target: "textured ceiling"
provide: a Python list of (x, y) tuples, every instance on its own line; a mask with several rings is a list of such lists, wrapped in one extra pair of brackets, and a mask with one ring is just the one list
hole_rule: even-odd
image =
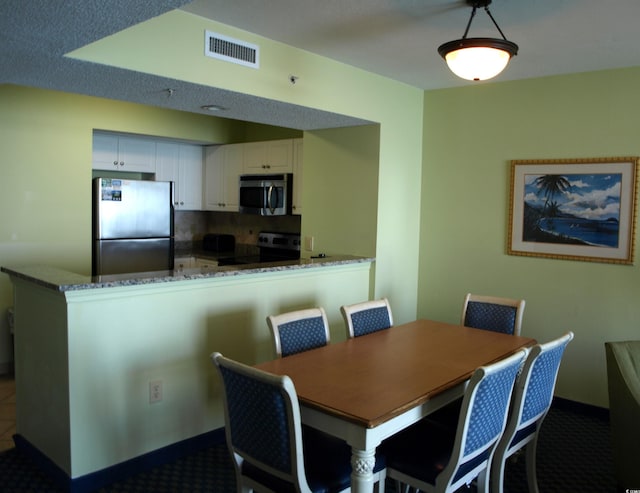
[[(303, 130), (349, 126), (370, 123), (359, 119), (197, 84), (66, 58), (64, 54), (143, 21), (179, 7), (186, 2), (179, 0), (76, 0), (62, 1), (40, 0), (1, 0), (0, 5), (0, 84), (7, 83), (32, 87), (37, 87), (144, 104), (171, 109), (210, 114), (201, 109), (202, 104), (212, 101), (225, 101), (224, 118), (274, 125)], [(171, 88), (180, 94), (180, 98), (168, 98), (166, 88)]]
[[(450, 73), (437, 51), (438, 45), (462, 37), (472, 10), (463, 0), (196, 0), (182, 7), (187, 11), (318, 54), (424, 89), (434, 89), (471, 84)], [(519, 53), (494, 81), (502, 81), (633, 66), (640, 66), (640, 30), (636, 27), (640, 16), (640, 0), (494, 0), (488, 8), (507, 38), (520, 46)], [(483, 9), (479, 9), (470, 28), (469, 37), (501, 37)]]
[[(437, 54), (437, 45), (461, 36), (471, 11), (462, 0), (228, 0), (197, 0), (191, 3), (180, 0), (1, 0), (0, 5), (0, 82), (72, 92), (192, 112), (200, 112), (203, 101), (228, 101), (225, 117), (305, 130), (362, 124), (366, 122), (348, 117), (171, 79), (65, 58), (64, 54), (143, 21), (178, 8), (331, 58), (421, 88), (430, 89), (470, 84), (452, 75)], [(494, 0), (490, 9), (507, 38), (519, 44), (519, 54), (495, 81), (501, 81), (640, 65), (640, 32), (636, 25), (640, 15), (640, 0)], [(471, 28), (470, 36), (499, 36), (486, 15), (480, 10)], [(166, 97), (168, 86), (187, 96), (179, 99)]]

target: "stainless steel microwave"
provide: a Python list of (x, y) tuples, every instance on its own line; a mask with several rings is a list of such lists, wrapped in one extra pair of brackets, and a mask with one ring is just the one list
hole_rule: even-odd
[(267, 216), (286, 215), (291, 214), (292, 200), (293, 174), (269, 174), (267, 175), (241, 175), (239, 189), (239, 211), (243, 213)]

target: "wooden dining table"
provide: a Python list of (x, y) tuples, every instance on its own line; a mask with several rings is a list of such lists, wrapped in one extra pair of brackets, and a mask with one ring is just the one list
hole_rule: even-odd
[(345, 440), (352, 447), (352, 491), (358, 493), (373, 492), (373, 470), (376, 448), (382, 441), (463, 395), (468, 380), (476, 368), (499, 360), (537, 342), (532, 338), (510, 335), (429, 320), (417, 320), (381, 331), (259, 364), (255, 366), (270, 373), (290, 376), (295, 386), (301, 409), (301, 418), (303, 423)]

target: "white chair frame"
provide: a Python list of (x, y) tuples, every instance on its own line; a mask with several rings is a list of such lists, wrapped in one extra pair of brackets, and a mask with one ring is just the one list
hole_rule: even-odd
[[(287, 375), (275, 375), (224, 357), (220, 352), (213, 352), (209, 357), (219, 372), (221, 366), (225, 366), (236, 372), (280, 388), (287, 396), (287, 403), (286, 412), (292, 427), (291, 440), (291, 445), (293, 449), (291, 473), (287, 474), (274, 469), (233, 447), (232, 433), (229, 426), (231, 422), (226, 392), (222, 392), (224, 405), (225, 425), (225, 434), (228, 447), (232, 457), (236, 474), (237, 491), (247, 493), (255, 491), (273, 493), (281, 493), (266, 489), (265, 486), (242, 474), (242, 463), (246, 460), (252, 463), (257, 467), (273, 475), (293, 484), (295, 489), (299, 493), (313, 493), (307, 481), (305, 470), (304, 455), (302, 435), (302, 425), (299, 402), (293, 381)], [(373, 479), (377, 486), (378, 493), (384, 493), (384, 487), (386, 479), (386, 469), (384, 468), (375, 474)], [(350, 491), (350, 487), (341, 491), (341, 493)]]
[[(434, 485), (427, 483), (389, 467), (387, 469), (387, 477), (394, 479), (398, 482), (428, 493), (453, 493), (465, 484), (467, 485), (477, 478), (477, 486), (478, 492), (489, 493), (491, 463), (499, 440), (505, 429), (510, 398), (506, 404), (501, 430), (490, 442), (465, 457), (464, 450), (471, 419), (471, 408), (476, 405), (474, 401), (479, 385), (485, 377), (500, 371), (509, 366), (516, 364), (521, 365), (529, 350), (523, 349), (508, 357), (490, 365), (479, 367), (472, 376), (465, 391), (450, 460), (437, 477)], [(489, 450), (488, 458), (475, 466), (463, 475), (454, 480), (460, 464), (467, 461)], [(511, 386), (511, 391), (515, 381), (515, 376)]]
[[(551, 404), (559, 367), (555, 369), (555, 373), (546, 390), (550, 392), (548, 399), (548, 406), (538, 414), (521, 423), (522, 416), (533, 369), (537, 360), (541, 354), (557, 348), (570, 342), (575, 335), (570, 331), (564, 335), (548, 343), (536, 345), (530, 350), (521, 372), (516, 381), (512, 398), (512, 405), (504, 433), (497, 445), (491, 467), (491, 493), (502, 493), (506, 460), (521, 449), (526, 448), (526, 466), (527, 480), (530, 493), (539, 493), (536, 474), (536, 454), (538, 433)], [(513, 439), (519, 431), (535, 424), (535, 431), (514, 444)]]
[(298, 400), (294, 385), (289, 376), (279, 376), (270, 374), (224, 357), (221, 353), (214, 352), (209, 356), (216, 367), (227, 366), (236, 372), (267, 383), (276, 387), (280, 387), (287, 396), (287, 413), (289, 422), (292, 423), (293, 428), (291, 436), (294, 443), (291, 444), (293, 449), (291, 474), (285, 474), (257, 461), (234, 447), (231, 432), (229, 426), (231, 422), (227, 401), (226, 392), (223, 392), (225, 419), (225, 431), (228, 446), (231, 452), (236, 472), (236, 479), (239, 483), (237, 492), (265, 491), (264, 485), (257, 483), (250, 478), (242, 474), (242, 463), (246, 460), (254, 462), (256, 466), (268, 472), (273, 475), (293, 484), (302, 493), (312, 493), (306, 479), (303, 450), (301, 420)]

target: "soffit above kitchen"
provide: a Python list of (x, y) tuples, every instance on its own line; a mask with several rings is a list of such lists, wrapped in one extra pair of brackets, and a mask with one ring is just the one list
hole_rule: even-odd
[[(65, 54), (134, 25), (176, 9), (202, 16), (423, 89), (436, 89), (473, 84), (453, 76), (437, 53), (437, 47), (444, 42), (460, 37), (468, 20), (469, 8), (464, 0), (270, 0), (197, 0), (191, 3), (180, 0), (79, 0), (63, 2), (4, 0), (0, 5), (0, 83), (45, 88), (192, 112), (211, 101), (228, 100), (224, 117), (306, 130), (356, 125), (368, 122), (345, 116), (157, 76), (67, 58)], [(626, 67), (640, 66), (639, 33), (636, 23), (640, 15), (640, 3), (636, 0), (618, 0), (614, 3), (597, 0), (493, 0), (491, 10), (506, 36), (520, 46), (520, 52), (494, 82)], [(478, 15), (472, 29), (474, 36), (495, 35), (494, 28)], [(172, 98), (163, 93), (168, 87), (190, 97)]]
[[(217, 101), (224, 101), (225, 112), (214, 116), (231, 119), (304, 130), (345, 127), (372, 123), (361, 119), (199, 84), (70, 58), (65, 55), (77, 49), (150, 19), (171, 11), (185, 4), (183, 0), (81, 0), (62, 2), (3, 0), (0, 5), (0, 84), (10, 84), (54, 90), (136, 103), (182, 111), (209, 114), (202, 106)], [(178, 97), (171, 97), (166, 89), (171, 89)]]

